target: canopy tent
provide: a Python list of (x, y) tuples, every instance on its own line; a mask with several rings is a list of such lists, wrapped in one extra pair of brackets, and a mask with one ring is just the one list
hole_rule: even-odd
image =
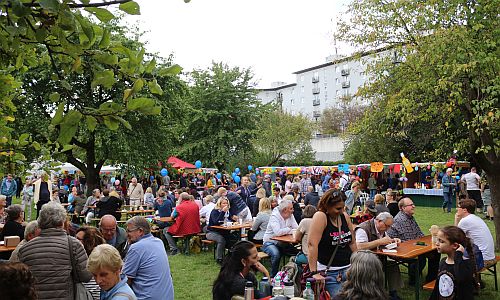
[(195, 165), (188, 163), (174, 156), (172, 156), (168, 158), (167, 163), (169, 163), (173, 168), (178, 169), (196, 169)]

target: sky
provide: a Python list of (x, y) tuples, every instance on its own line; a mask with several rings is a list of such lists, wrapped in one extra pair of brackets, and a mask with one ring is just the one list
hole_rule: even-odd
[[(213, 61), (226, 63), (232, 66), (252, 68), (258, 87), (264, 88), (270, 87), (272, 82), (280, 81), (293, 84), (296, 79), (292, 73), (299, 70), (324, 63), (327, 56), (335, 54), (333, 35), (335, 28), (335, 20), (345, 8), (346, 0), (194, 0), (186, 4), (183, 0), (137, 0), (141, 9), (141, 16), (127, 16), (125, 21), (132, 24), (138, 22), (140, 29), (146, 32), (142, 40), (147, 43), (146, 49), (150, 52), (156, 52), (165, 57), (173, 52), (175, 58), (174, 62), (182, 66), (185, 71), (208, 68)], [(346, 47), (340, 48), (337, 54), (350, 54)]]

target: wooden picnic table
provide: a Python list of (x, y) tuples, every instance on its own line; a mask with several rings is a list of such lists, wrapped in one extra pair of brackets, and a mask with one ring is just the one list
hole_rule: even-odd
[(252, 222), (240, 224), (236, 222), (237, 223), (233, 223), (233, 225), (229, 226), (219, 225), (211, 226), (211, 228), (226, 230), (230, 231), (235, 230), (246, 229), (250, 229), (252, 226)]
[(272, 237), (271, 239), (276, 241), (293, 244), (297, 244), (301, 242), (302, 241), (296, 241), (292, 234), (286, 234), (288, 235), (278, 236)]
[(157, 217), (153, 218), (154, 221), (165, 222), (173, 222), (174, 220), (174, 218), (172, 217)]
[(156, 211), (152, 210), (145, 209), (143, 210), (133, 210), (135, 211), (125, 210), (117, 211), (117, 213), (128, 214), (142, 214), (153, 213)]
[(12, 247), (7, 247), (4, 245), (0, 245), (0, 252), (7, 252), (15, 250), (16, 246)]
[[(385, 252), (381, 249), (373, 250), (374, 253), (378, 255), (383, 256), (389, 257), (394, 260), (399, 264), (409, 260), (414, 260), (417, 265), (415, 269), (415, 299), (419, 300), (421, 286), (420, 282), (420, 278), (419, 263), (418, 256), (431, 252), (436, 250), (436, 246), (432, 244), (432, 237), (428, 235), (417, 239), (405, 241), (399, 244), (397, 248), (395, 248), (396, 252)], [(387, 260), (383, 260), (384, 262), (384, 273), (386, 272)], [(422, 242), (426, 245), (417, 245), (416, 242)]]

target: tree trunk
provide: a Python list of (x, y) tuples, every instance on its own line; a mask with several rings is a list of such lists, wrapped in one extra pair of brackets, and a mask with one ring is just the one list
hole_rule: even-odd
[(496, 239), (495, 247), (496, 251), (500, 251), (500, 170), (496, 169), (492, 175), (487, 173), (487, 177), (490, 188), (491, 194), (491, 204), (493, 208), (494, 212), (494, 222), (496, 234), (495, 233)]

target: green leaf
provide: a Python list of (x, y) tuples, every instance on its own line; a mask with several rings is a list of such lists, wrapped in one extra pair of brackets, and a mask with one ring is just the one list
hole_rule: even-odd
[(79, 71), (81, 68), (81, 58), (79, 55), (75, 60), (75, 61), (72, 66), (72, 72)]
[(158, 73), (162, 76), (171, 75), (175, 75), (173, 76), (180, 74), (181, 70), (182, 72), (182, 67), (178, 66), (180, 65), (175, 64), (167, 68), (160, 69)]
[(155, 105), (155, 100), (150, 98), (136, 98), (129, 100), (129, 102), (127, 104), (127, 109), (130, 110), (138, 110), (142, 108), (154, 107)]
[(76, 17), (81, 26), (84, 33), (90, 42), (92, 42), (94, 37), (94, 30), (90, 21), (84, 17), (80, 15), (76, 15)]
[(51, 124), (55, 126), (56, 125), (60, 124), (63, 120), (63, 115), (64, 109), (66, 102), (63, 102), (59, 104), (55, 114), (53, 118), (52, 119)]
[(132, 130), (132, 128), (129, 122), (122, 118), (118, 116), (114, 116), (115, 118), (121, 122), (124, 126), (125, 127), (129, 130)]
[(61, 151), (61, 152), (65, 152), (71, 150), (75, 148), (75, 145), (65, 144), (67, 145), (64, 145), (62, 150)]
[(116, 112), (121, 110), (122, 108), (122, 106), (120, 104), (112, 102), (112, 101), (102, 103), (99, 107), (99, 110), (102, 111), (109, 113), (110, 112)]
[(151, 93), (161, 95), (163, 94), (163, 91), (157, 82), (157, 81), (155, 78), (153, 81), (149, 81), (148, 84), (149, 90), (150, 88)]
[(58, 0), (39, 0), (40, 7), (41, 7), (49, 11), (54, 13), (58, 11), (60, 7), (60, 4)]
[(98, 124), (97, 119), (92, 116), (86, 116), (86, 120), (88, 129), (92, 132), (94, 131), (97, 125)]
[(116, 81), (114, 77), (114, 72), (111, 70), (102, 70), (104, 71), (99, 71), (95, 73), (94, 78), (91, 84), (91, 88), (95, 88), (96, 86), (101, 85), (105, 88), (109, 88), (108, 89), (112, 87)]
[(14, 14), (18, 17), (23, 17), (30, 14), (31, 12), (31, 8), (28, 7), (23, 5), (19, 0), (15, 0), (17, 1), (12, 1), (12, 10)]
[(104, 29), (102, 37), (100, 42), (99, 45), (100, 48), (107, 48), (109, 46), (110, 42), (110, 36), (111, 38), (110, 30), (108, 29)]
[(130, 2), (123, 3), (119, 5), (119, 9), (131, 15), (140, 15), (140, 8), (138, 4), (134, 1), (130, 1)]
[(107, 9), (94, 7), (89, 7), (84, 9), (86, 10), (86, 11), (93, 14), (94, 15), (102, 22), (107, 22), (113, 19), (115, 16), (110, 12)]
[(60, 99), (60, 94), (58, 92), (54, 92), (50, 94), (49, 97), (50, 101), (54, 102), (58, 102)]
[(153, 58), (152, 60), (148, 62), (145, 68), (145, 72), (150, 74), (151, 73), (152, 73), (156, 65), (156, 60)]
[(114, 116), (104, 116), (103, 119), (104, 119), (104, 123), (109, 129), (113, 130), (117, 130), (119, 126), (120, 123), (119, 122)]
[(61, 86), (67, 90), (72, 90), (72, 88), (70, 84), (65, 80), (61, 80), (60, 82)]
[(123, 98), (124, 102), (126, 100), (132, 95), (133, 91), (132, 89), (125, 89)]
[(116, 65), (118, 62), (118, 58), (116, 55), (107, 53), (98, 53), (93, 56), (95, 60), (101, 63), (109, 65)]
[(78, 128), (78, 123), (80, 122), (82, 115), (80, 112), (72, 110), (72, 111), (68, 112), (64, 118), (63, 122), (60, 124), (60, 128), (59, 135), (57, 140), (60, 144), (64, 145), (69, 144), (71, 140), (74, 136), (75, 135)]
[(32, 146), (36, 151), (40, 151), (41, 149), (41, 147), (39, 143), (35, 141), (33, 143), (32, 141)]
[(140, 107), (137, 111), (143, 114), (148, 115), (159, 115), (161, 112), (161, 107), (159, 106), (155, 106), (153, 107)]
[(74, 31), (76, 26), (75, 21), (75, 15), (69, 11), (65, 10), (63, 10), (59, 15), (57, 22), (60, 28), (67, 31)]
[(44, 28), (38, 28), (35, 33), (35, 37), (38, 42), (43, 42), (47, 36), (47, 30)]
[(134, 93), (136, 93), (140, 91), (143, 87), (144, 85), (144, 81), (140, 78), (135, 81), (132, 89)]
[(28, 138), (31, 136), (27, 133), (24, 133), (20, 135), (19, 140), (19, 145), (22, 147), (26, 146), (29, 143)]

